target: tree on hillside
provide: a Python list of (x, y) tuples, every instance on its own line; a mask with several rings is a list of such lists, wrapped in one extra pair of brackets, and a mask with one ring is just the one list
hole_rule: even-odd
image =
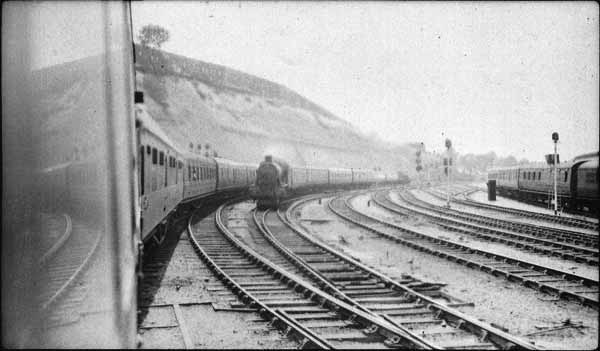
[(169, 40), (170, 36), (169, 31), (162, 27), (157, 25), (149, 24), (141, 28), (138, 34), (138, 39), (141, 45), (145, 46), (152, 47), (159, 49), (165, 42)]

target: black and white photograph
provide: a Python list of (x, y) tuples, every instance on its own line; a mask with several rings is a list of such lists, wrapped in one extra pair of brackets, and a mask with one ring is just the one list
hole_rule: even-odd
[(8, 1), (2, 2), (2, 183), (1, 312), (2, 348), (14, 349), (354, 349), (593, 350), (599, 348), (599, 308), (600, 4), (587, 1)]

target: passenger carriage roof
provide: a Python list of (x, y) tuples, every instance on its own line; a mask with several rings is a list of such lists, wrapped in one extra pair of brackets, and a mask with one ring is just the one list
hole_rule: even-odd
[(251, 167), (258, 168), (258, 164), (255, 164), (238, 162), (226, 159), (225, 158), (215, 157), (214, 160), (215, 160), (217, 164), (222, 165), (234, 166), (241, 167)]
[(599, 165), (599, 161), (597, 157), (596, 159), (592, 159), (588, 161), (586, 161), (582, 164), (581, 164), (580, 168), (595, 168), (597, 169)]

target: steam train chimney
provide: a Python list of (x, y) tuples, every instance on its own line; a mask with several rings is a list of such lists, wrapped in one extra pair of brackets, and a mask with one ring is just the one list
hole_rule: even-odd
[(265, 162), (272, 162), (272, 155), (266, 155), (265, 158)]

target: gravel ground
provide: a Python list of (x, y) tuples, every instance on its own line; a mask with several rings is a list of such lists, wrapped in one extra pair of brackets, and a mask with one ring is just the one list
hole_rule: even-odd
[[(599, 272), (598, 267), (566, 260), (556, 257), (551, 257), (544, 255), (517, 249), (515, 247), (503, 244), (480, 240), (475, 237), (460, 233), (448, 231), (432, 223), (430, 224), (426, 222), (417, 228), (406, 223), (401, 224), (423, 233), (473, 248), (494, 252), (509, 257), (541, 265), (593, 279), (598, 279)], [(360, 204), (368, 201), (368, 195), (354, 198), (353, 203), (360, 208)], [(380, 217), (382, 212), (387, 214), (386, 218), (390, 218), (390, 213), (384, 209), (379, 208), (378, 215)], [(392, 194), (390, 198), (398, 202), (402, 202), (396, 194)], [(395, 218), (392, 214), (391, 218)]]
[[(397, 277), (404, 273), (410, 274), (420, 279), (447, 283), (444, 291), (457, 298), (475, 303), (475, 307), (461, 309), (466, 313), (482, 320), (508, 328), (510, 333), (534, 341), (537, 345), (552, 349), (594, 349), (598, 347), (598, 311), (566, 301), (555, 301), (549, 296), (479, 271), (400, 245), (391, 242), (340, 220), (326, 222), (317, 222), (301, 221), (301, 225), (310, 233), (327, 244), (355, 257), (392, 277)], [(303, 206), (301, 217), (308, 218), (322, 212), (321, 216), (336, 218), (326, 207), (326, 200), (321, 206), (315, 201)], [(557, 325), (567, 320), (583, 323), (586, 328), (569, 328), (533, 335), (529, 337), (524, 335)], [(380, 210), (373, 206), (369, 207), (363, 202), (360, 209), (369, 211), (376, 216)], [(419, 225), (419, 219), (408, 219), (415, 225)]]
[[(288, 349), (297, 348), (298, 344), (288, 339), (278, 331), (271, 328), (257, 313), (230, 310), (229, 302), (238, 300), (209, 270), (194, 252), (186, 234), (182, 234), (165, 271), (152, 301), (152, 305), (159, 305), (150, 308), (138, 330), (143, 348), (184, 348), (182, 332), (175, 315), (173, 304), (180, 304), (181, 315), (194, 348), (223, 349)], [(195, 226), (200, 231), (207, 228), (214, 228), (214, 217), (210, 216), (202, 220), (200, 224)]]

